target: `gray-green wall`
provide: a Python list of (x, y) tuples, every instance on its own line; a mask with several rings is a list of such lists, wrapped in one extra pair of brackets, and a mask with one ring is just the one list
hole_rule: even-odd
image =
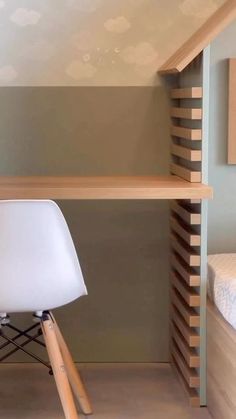
[[(59, 204), (67, 220), (77, 247), (89, 292), (89, 296), (58, 310), (56, 314), (72, 349), (75, 359), (81, 361), (168, 361), (168, 252), (168, 203), (164, 201), (64, 201)], [(0, 88), (0, 175), (102, 175), (121, 174), (141, 175), (168, 173), (169, 159), (169, 122), (167, 108), (167, 98), (162, 86), (154, 87), (25, 87)], [(26, 316), (20, 317), (20, 324), (27, 324), (30, 319)], [(12, 359), (23, 360), (22, 355)]]
[(228, 101), (228, 63), (227, 59), (231, 57), (236, 57), (236, 22), (234, 22), (211, 44), (210, 83), (210, 119), (209, 142), (209, 184), (213, 186), (214, 190), (214, 200), (209, 202), (209, 244), (208, 242), (209, 253), (236, 252), (236, 165), (227, 165), (227, 135)]

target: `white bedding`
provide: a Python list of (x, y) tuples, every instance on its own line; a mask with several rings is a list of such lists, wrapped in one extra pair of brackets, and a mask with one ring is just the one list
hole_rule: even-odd
[(215, 304), (223, 316), (231, 325), (236, 330), (236, 253), (231, 254), (217, 254), (208, 256), (208, 294), (210, 298)]

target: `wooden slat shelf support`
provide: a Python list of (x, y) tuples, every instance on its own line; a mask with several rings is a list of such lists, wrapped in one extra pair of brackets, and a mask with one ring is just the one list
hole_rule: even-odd
[[(201, 284), (201, 232), (201, 200), (171, 200), (170, 222), (171, 236), (170, 244), (171, 248), (171, 256), (170, 260), (171, 268), (170, 276), (171, 290), (171, 326), (170, 330), (171, 340), (171, 355), (179, 376), (188, 392), (191, 404), (200, 406), (200, 397), (196, 389), (200, 387), (200, 378), (201, 358), (196, 348), (201, 346), (200, 330)], [(170, 168), (171, 173), (193, 184), (202, 180), (202, 131), (201, 127), (202, 113), (199, 102), (203, 95), (202, 87), (190, 87), (181, 89), (172, 89), (171, 97), (178, 100), (170, 110), (170, 116), (175, 119), (171, 128), (172, 142), (171, 146), (172, 162)], [(199, 99), (196, 103), (191, 102), (190, 107), (182, 107), (182, 99), (195, 99)], [(188, 127), (183, 126), (182, 120), (188, 120)]]
[(173, 163), (172, 163), (170, 167), (171, 173), (180, 177), (192, 183), (200, 183), (201, 181), (201, 173), (202, 172), (198, 171), (191, 170), (180, 165)]
[(188, 202), (190, 202), (190, 204), (200, 204), (201, 202), (201, 200), (197, 199), (192, 199)]
[(176, 118), (188, 119), (193, 120), (201, 120), (202, 118), (202, 109), (200, 108), (186, 108), (176, 107), (172, 107), (170, 113), (171, 117)]
[(187, 364), (183, 356), (178, 348), (176, 344), (173, 343), (172, 349), (172, 353), (174, 358), (186, 381), (190, 388), (199, 388), (200, 384), (200, 378), (197, 374), (196, 370), (194, 368), (190, 368)]
[[(203, 406), (207, 404), (206, 386), (206, 342), (205, 331), (206, 323), (205, 286), (204, 282), (207, 272), (207, 203), (197, 199), (181, 200), (172, 201), (170, 215), (171, 243), (171, 326), (170, 330), (171, 340), (171, 358), (173, 366), (188, 392), (190, 403), (194, 406)], [(171, 134), (172, 138), (171, 152), (172, 158), (171, 173), (193, 184), (203, 182), (207, 179), (207, 159), (208, 131), (206, 127), (208, 122), (209, 100), (208, 88), (209, 84), (209, 48), (205, 49), (216, 36), (226, 28), (236, 17), (236, 0), (227, 0), (185, 44), (175, 52), (159, 70), (161, 74), (182, 73), (179, 77), (175, 77), (176, 88), (170, 91), (171, 104), (170, 113), (172, 120)], [(236, 126), (233, 109), (236, 103), (235, 89), (236, 83), (236, 58), (229, 60), (229, 133), (228, 162), (232, 164), (236, 162), (236, 151), (235, 140)], [(203, 86), (195, 86), (190, 83), (199, 84)]]
[(181, 296), (177, 290), (172, 289), (172, 302), (174, 306), (175, 306), (182, 316), (189, 327), (199, 327), (200, 325), (200, 317), (193, 308), (189, 307)]
[[(170, 263), (171, 267), (170, 275), (171, 291), (171, 325), (170, 329), (171, 341), (171, 355), (179, 376), (189, 394), (190, 404), (200, 406), (200, 392), (196, 391), (200, 386), (200, 371), (202, 364), (202, 358), (196, 348), (202, 347), (201, 332), (201, 295), (202, 255), (201, 247), (202, 241), (202, 230), (201, 226), (202, 216), (202, 209), (201, 200), (190, 199), (182, 201), (176, 200), (171, 200), (170, 223), (171, 237), (170, 241), (171, 251)], [(202, 141), (204, 133), (202, 129), (202, 106), (203, 91), (201, 87), (190, 87), (171, 90), (171, 98), (178, 100), (170, 110), (170, 115), (174, 120), (171, 128), (172, 142), (171, 146), (172, 162), (169, 169), (171, 173), (193, 184), (202, 180), (202, 152), (203, 146)], [(184, 125), (183, 120), (188, 120)], [(198, 102), (192, 102), (195, 98)]]
[(187, 286), (183, 279), (181, 277), (178, 273), (172, 270), (171, 275), (171, 280), (173, 285), (178, 291), (187, 304), (191, 307), (199, 307), (200, 305), (200, 295), (192, 288)]
[(188, 286), (195, 287), (199, 287), (200, 285), (200, 276), (196, 273), (194, 272), (193, 268), (188, 265), (177, 253), (172, 253), (171, 258), (171, 264), (174, 269), (179, 273), (184, 280)]
[(193, 212), (195, 211), (191, 208), (185, 207), (175, 201), (174, 201), (172, 202), (171, 203), (171, 209), (184, 221), (189, 224), (194, 225), (200, 225), (201, 223), (201, 214), (198, 212)]
[(173, 356), (171, 358), (172, 367), (176, 373), (177, 377), (182, 384), (189, 398), (190, 406), (193, 407), (200, 407), (200, 398), (198, 393), (196, 389), (194, 388), (190, 388), (185, 379), (175, 360)]
[(201, 99), (202, 97), (202, 87), (193, 87), (189, 88), (183, 88), (171, 89), (170, 95), (172, 99)]
[(174, 340), (176, 344), (183, 356), (189, 368), (198, 368), (200, 365), (200, 358), (195, 349), (189, 347), (183, 339), (181, 334), (178, 330), (178, 329), (173, 326), (172, 327), (172, 335)]
[(181, 256), (185, 262), (191, 267), (199, 267), (200, 265), (200, 255), (196, 253), (196, 251), (189, 246), (185, 244), (185, 242), (177, 235), (173, 233), (171, 235), (171, 245), (174, 251), (179, 254), (180, 258)]
[(200, 129), (196, 129), (186, 128), (178, 126), (172, 126), (171, 131), (171, 135), (177, 137), (189, 140), (196, 141), (201, 140), (202, 138), (202, 130)]
[(189, 226), (185, 224), (179, 219), (177, 217), (171, 216), (170, 219), (170, 225), (172, 230), (176, 233), (190, 246), (198, 246), (198, 248), (201, 244), (201, 239), (200, 235), (194, 232)]
[(202, 154), (201, 150), (193, 150), (186, 147), (175, 144), (172, 144), (171, 147), (171, 153), (176, 156), (192, 162), (201, 162), (202, 158)]
[(34, 176), (30, 177), (0, 177), (0, 199), (99, 199), (207, 199), (212, 197), (212, 189), (208, 186), (200, 183), (192, 184), (176, 176), (136, 176), (90, 177), (55, 177)]
[(196, 348), (200, 346), (200, 337), (198, 333), (192, 328), (188, 326), (184, 319), (179, 312), (175, 307), (173, 307), (172, 312), (172, 321), (176, 326), (190, 348)]

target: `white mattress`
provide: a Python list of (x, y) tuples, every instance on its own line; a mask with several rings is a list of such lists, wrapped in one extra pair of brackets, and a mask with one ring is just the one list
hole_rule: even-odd
[(236, 330), (236, 253), (231, 254), (217, 254), (208, 256), (208, 294), (215, 304), (223, 316), (231, 325)]

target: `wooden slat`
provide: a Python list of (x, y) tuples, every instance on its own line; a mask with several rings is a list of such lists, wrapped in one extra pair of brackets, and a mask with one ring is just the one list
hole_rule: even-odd
[(191, 307), (199, 307), (200, 305), (200, 295), (192, 288), (187, 286), (184, 282), (180, 275), (176, 272), (172, 271), (171, 274), (171, 280), (173, 285), (178, 291), (187, 304)]
[(172, 344), (172, 354), (187, 383), (190, 388), (199, 388), (200, 384), (200, 378), (197, 372), (194, 368), (190, 368), (187, 364), (183, 356), (179, 350), (176, 344)]
[(192, 287), (196, 287), (200, 286), (200, 275), (199, 275), (195, 273), (193, 268), (189, 267), (188, 265), (179, 255), (172, 252), (171, 257), (171, 264), (174, 269), (178, 272), (185, 281), (188, 286)]
[(236, 164), (236, 58), (229, 60), (229, 77), (228, 98), (228, 164)]
[(171, 356), (171, 363), (172, 367), (176, 374), (179, 380), (183, 386), (187, 394), (189, 401), (190, 406), (193, 407), (200, 407), (200, 398), (198, 392), (195, 388), (190, 388), (186, 382), (173, 356)]
[(183, 339), (182, 336), (176, 327), (172, 324), (172, 336), (178, 348), (186, 362), (189, 368), (198, 368), (200, 365), (200, 358), (195, 349), (189, 347)]
[(201, 214), (199, 213), (195, 213), (193, 209), (189, 208), (189, 209), (180, 205), (178, 202), (174, 201), (172, 201), (171, 204), (171, 209), (175, 212), (186, 222), (192, 225), (200, 225), (201, 223)]
[(172, 163), (170, 169), (173, 174), (178, 176), (192, 183), (197, 183), (201, 182), (201, 172), (197, 171), (193, 171), (177, 164)]
[(183, 88), (171, 89), (170, 95), (172, 99), (198, 99), (202, 98), (202, 87), (192, 87), (188, 88)]
[(189, 140), (195, 141), (196, 140), (201, 140), (202, 138), (202, 130), (200, 129), (194, 129), (177, 126), (172, 126), (171, 129), (171, 135), (176, 137), (183, 138)]
[(174, 216), (170, 216), (170, 223), (172, 230), (180, 236), (188, 245), (193, 246), (200, 246), (201, 244), (201, 239), (200, 235), (193, 232), (189, 226), (184, 224)]
[(198, 56), (208, 44), (236, 18), (236, 0), (228, 0), (201, 26), (199, 30), (192, 35), (189, 40), (182, 45), (161, 67), (159, 70), (160, 74), (180, 72)]
[(201, 262), (201, 260), (200, 255), (196, 253), (196, 251), (189, 246), (185, 244), (185, 243), (180, 237), (175, 234), (171, 234), (171, 245), (174, 250), (178, 253), (187, 264), (192, 267), (199, 267)]
[(212, 188), (201, 184), (192, 184), (181, 179), (175, 176), (133, 176), (83, 177), (46, 177), (42, 176), (24, 177), (16, 177), (0, 177), (0, 199), (173, 199), (177, 198), (182, 199), (187, 199), (208, 198), (212, 196)]
[(201, 204), (201, 200), (199, 199), (191, 199), (190, 202), (190, 204)]
[(174, 144), (172, 144), (171, 147), (171, 153), (176, 156), (192, 162), (201, 162), (202, 158), (202, 154), (201, 150), (193, 150), (186, 147)]
[(198, 333), (192, 328), (187, 325), (185, 321), (181, 315), (175, 307), (173, 307), (172, 314), (172, 322), (174, 322), (176, 326), (182, 335), (186, 342), (190, 347), (199, 347), (200, 345), (200, 337)]
[(186, 119), (195, 120), (201, 120), (202, 118), (202, 109), (200, 108), (186, 108), (176, 107), (172, 107), (170, 112), (171, 116), (171, 117), (176, 118)]
[(188, 326), (191, 327), (199, 327), (200, 325), (200, 317), (193, 308), (189, 307), (181, 296), (177, 290), (172, 289), (171, 296), (172, 294), (172, 302), (177, 309), (185, 320)]

